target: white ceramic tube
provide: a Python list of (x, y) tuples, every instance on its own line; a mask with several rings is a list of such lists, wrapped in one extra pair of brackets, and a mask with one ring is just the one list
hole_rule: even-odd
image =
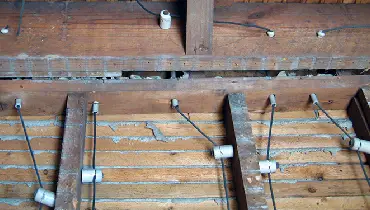
[(260, 170), (261, 174), (272, 173), (276, 172), (276, 171), (278, 167), (278, 163), (276, 161), (272, 160), (268, 161), (270, 160), (262, 160), (264, 161), (259, 161)]
[(92, 113), (98, 113), (99, 111), (99, 102), (95, 101), (93, 103), (92, 109)]
[(224, 159), (233, 157), (233, 146), (231, 145), (224, 145), (222, 146), (216, 146), (213, 148), (213, 152), (215, 159), (219, 159), (224, 158)]
[(21, 108), (22, 104), (22, 99), (16, 99), (15, 102), (15, 106), (16, 110), (17, 108)]
[(5, 27), (1, 29), (1, 33), (4, 34), (10, 33), (9, 32), (9, 31), (8, 27)]
[(272, 93), (269, 97), (270, 103), (271, 105), (276, 106), (277, 105), (276, 100), (276, 96), (273, 94)]
[(273, 31), (267, 31), (266, 34), (271, 38), (273, 38), (275, 36), (275, 32)]
[(95, 170), (96, 172), (96, 183), (98, 183), (102, 182), (103, 174), (101, 170), (99, 169), (93, 170), (95, 169), (83, 169), (82, 172), (82, 183), (93, 183), (93, 179), (95, 175)]
[(171, 21), (171, 16), (168, 10), (162, 10), (160, 14), (160, 27), (163, 29), (169, 29), (171, 28), (171, 24), (172, 20)]
[(176, 99), (172, 99), (171, 102), (172, 108), (176, 108), (174, 107), (179, 106), (179, 101)]
[(319, 103), (317, 95), (313, 93), (313, 94), (310, 95), (311, 99), (313, 103), (314, 104), (315, 104)]
[(325, 37), (326, 34), (321, 30), (317, 32), (317, 37), (321, 38)]
[(54, 207), (55, 203), (55, 194), (53, 192), (46, 190), (42, 188), (40, 188), (36, 191), (34, 199), (37, 202), (50, 207)]
[(370, 142), (365, 140), (362, 140), (358, 138), (354, 138), (353, 147), (350, 149), (362, 152), (369, 154), (370, 154)]

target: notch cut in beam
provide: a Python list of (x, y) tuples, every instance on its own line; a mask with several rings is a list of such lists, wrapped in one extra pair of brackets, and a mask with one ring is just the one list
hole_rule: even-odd
[(83, 159), (85, 143), (87, 115), (87, 97), (85, 93), (72, 93), (67, 96), (66, 118), (65, 122), (60, 166), (58, 180), (55, 210), (76, 210), (80, 209), (81, 201), (81, 170), (83, 163)]
[(187, 0), (187, 13), (186, 36), (186, 55), (211, 55), (212, 53), (213, 30), (214, 4), (214, 0)]
[(234, 156), (232, 160), (232, 168), (233, 180), (235, 188), (236, 197), (238, 205), (238, 209), (257, 209), (268, 208), (265, 197), (264, 186), (260, 172), (259, 167), (255, 143), (255, 138), (253, 137), (248, 110), (246, 103), (246, 96), (242, 93), (233, 93), (228, 95), (224, 111), (227, 141), (227, 144), (232, 144), (234, 148)]

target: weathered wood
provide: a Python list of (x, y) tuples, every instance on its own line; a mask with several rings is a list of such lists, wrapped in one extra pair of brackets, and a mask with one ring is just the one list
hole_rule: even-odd
[(76, 210), (80, 210), (81, 194), (81, 170), (83, 163), (85, 135), (87, 118), (87, 102), (86, 94), (82, 93), (70, 93), (67, 98), (66, 119), (64, 127), (64, 131), (62, 149), (61, 160), (60, 164), (56, 197), (55, 208), (57, 210), (66, 210), (64, 209)]
[[(101, 137), (97, 140), (98, 144), (97, 149), (101, 150), (110, 151), (120, 150), (127, 151), (134, 151), (136, 150), (141, 151), (160, 150), (164, 151), (177, 150), (205, 150), (211, 148), (212, 145), (201, 137), (180, 136), (177, 138), (172, 138), (174, 141), (163, 142), (154, 140), (155, 138), (151, 141), (139, 141), (140, 137), (139, 136), (135, 142), (135, 138), (122, 137), (119, 141), (115, 141), (110, 137)], [(290, 148), (312, 148), (316, 147), (321, 148), (338, 148), (342, 147), (340, 135), (334, 136), (324, 136), (322, 137), (313, 135), (311, 136), (275, 136), (274, 140), (271, 144), (273, 148), (289, 149)], [(33, 137), (31, 142), (32, 146), (35, 150), (61, 150), (61, 140), (57, 138), (43, 138)], [(0, 141), (0, 147), (4, 150), (27, 150), (27, 147), (22, 140), (16, 139), (12, 139), (9, 141)], [(267, 141), (267, 136), (256, 136), (256, 147), (259, 149), (266, 149)], [(85, 148), (87, 150), (92, 150), (91, 138), (87, 138)], [(225, 140), (221, 137), (213, 140), (218, 143), (221, 143)]]
[[(370, 201), (370, 196), (328, 196), (324, 197), (300, 198), (295, 197), (287, 198), (279, 198), (275, 200), (279, 204), (279, 208), (284, 209), (299, 209), (322, 210), (327, 210), (350, 209), (368, 209)], [(273, 209), (272, 203), (271, 199), (268, 199), (269, 209)]]
[[(229, 6), (235, 3), (241, 2), (246, 3), (258, 3), (262, 2), (267, 3), (299, 3), (306, 4), (304, 3), (324, 4), (355, 4), (353, 3), (360, 4), (365, 4), (370, 3), (370, 1), (368, 0), (316, 0), (215, 0), (215, 6)], [(145, 2), (173, 2), (184, 1), (186, 0), (145, 0)], [(131, 0), (109, 0), (110, 1), (108, 2), (127, 1), (133, 1)], [(70, 2), (83, 2), (87, 0), (85, 0), (74, 0)], [(39, 0), (26, 0), (26, 2), (41, 1)], [(88, 2), (94, 2), (94, 0), (88, 0)], [(12, 2), (17, 0), (6, 0)], [(40, 0), (43, 1), (47, 1), (49, 2), (50, 0)], [(104, 1), (108, 1), (108, 0), (101, 0)], [(51, 0), (53, 1), (58, 1), (56, 0)]]
[(259, 169), (258, 159), (255, 144), (255, 139), (253, 138), (252, 129), (248, 113), (248, 108), (245, 101), (246, 101), (245, 95), (241, 93), (236, 93), (234, 94), (229, 94), (226, 101), (224, 114), (225, 118), (225, 125), (227, 133), (227, 144), (233, 145), (234, 149), (234, 156), (231, 161), (232, 167), (233, 179), (235, 190), (235, 194), (238, 204), (238, 209), (260, 209), (267, 205), (264, 195), (264, 188), (261, 175)]
[(370, 127), (370, 86), (365, 86), (367, 87), (362, 87), (357, 94), (356, 98), (362, 110), (365, 120), (367, 123), (368, 127)]
[(68, 92), (73, 91), (87, 92), (88, 102), (101, 101), (100, 113), (109, 115), (116, 114), (174, 113), (169, 100), (175, 97), (181, 101), (182, 110), (187, 113), (196, 112), (221, 112), (225, 96), (229, 93), (242, 92), (249, 95), (247, 100), (250, 112), (264, 112), (268, 95), (275, 93), (280, 102), (277, 111), (313, 110), (309, 100), (309, 94), (315, 92), (319, 98), (326, 99), (322, 103), (327, 110), (342, 110), (346, 108), (350, 100), (355, 94), (359, 87), (370, 83), (370, 76), (346, 76), (340, 77), (291, 78), (270, 80), (262, 78), (244, 79), (214, 79), (174, 81), (170, 80), (152, 81), (128, 81), (113, 83), (90, 82), (86, 84), (81, 82), (53, 82), (47, 81), (43, 82), (33, 81), (1, 81), (0, 86), (1, 91), (0, 98), (1, 105), (0, 116), (16, 115), (13, 105), (15, 98), (20, 97), (29, 105), (21, 112), (25, 115), (60, 115), (63, 111)]
[[(208, 151), (200, 152), (175, 152), (177, 151), (161, 152), (154, 151), (148, 152), (141, 152), (133, 151), (124, 153), (119, 151), (103, 151), (101, 152), (97, 152), (97, 165), (102, 166), (129, 166), (133, 167), (138, 166), (190, 166), (213, 166), (220, 165), (210, 156)], [(320, 149), (324, 151), (322, 151), (318, 148), (311, 150), (303, 150), (298, 148), (298, 149), (278, 151), (280, 150), (274, 151), (275, 155), (274, 158), (282, 164), (299, 164), (321, 162), (329, 164), (340, 163), (358, 163), (357, 153), (345, 150), (337, 151), (337, 148), (334, 149), (335, 154), (332, 154), (331, 150)], [(31, 164), (26, 158), (27, 156), (27, 152), (12, 152), (9, 156), (9, 152), (0, 152), (1, 162), (2, 165), (26, 165), (30, 166)], [(53, 165), (57, 165), (59, 159), (59, 155), (51, 152), (44, 152), (35, 155), (36, 159), (40, 165), (44, 165), (48, 166)], [(91, 164), (91, 152), (85, 152), (84, 164)], [(265, 155), (260, 155), (258, 158), (265, 159)]]
[[(188, 182), (219, 182), (222, 178), (222, 173), (221, 168), (205, 168), (195, 166), (191, 168), (123, 168), (114, 168), (104, 168), (104, 181), (107, 182)], [(333, 180), (338, 179), (346, 180), (353, 179), (363, 179), (363, 172), (359, 164), (345, 164), (341, 163), (329, 165), (318, 161), (317, 163), (305, 166), (283, 165), (283, 173), (279, 170), (275, 173), (272, 179), (277, 181), (282, 180), (286, 180), (286, 182), (313, 181)], [(23, 182), (37, 182), (33, 169), (8, 168), (10, 169), (0, 169), (0, 181)], [(43, 181), (50, 182), (57, 180), (57, 171), (54, 169), (45, 169), (39, 171)], [(231, 170), (227, 169), (227, 176), (228, 180), (232, 180), (232, 175)], [(366, 166), (365, 170), (369, 173), (370, 169)], [(263, 176), (263, 180), (267, 180), (267, 176)]]
[[(166, 199), (171, 198), (220, 198), (220, 193), (224, 193), (221, 183), (210, 183), (194, 184), (190, 183), (178, 184), (164, 184), (160, 183), (150, 184), (132, 184), (107, 183), (97, 185), (97, 199), (115, 198), (119, 199), (164, 198)], [(315, 181), (311, 182), (283, 183), (285, 182), (274, 183), (274, 189), (276, 189), (276, 198), (305, 197), (349, 196), (369, 196), (370, 193), (366, 185), (366, 180), (330, 180), (328, 181)], [(7, 184), (0, 184), (0, 198), (10, 198), (14, 197), (21, 198), (32, 198), (37, 185), (32, 183), (29, 187), (27, 184), (19, 184), (15, 185)], [(87, 185), (83, 185), (82, 197), (86, 199), (91, 197), (91, 186)], [(268, 183), (264, 182), (266, 194), (267, 196), (269, 194)], [(44, 188), (53, 190), (54, 186), (50, 184), (46, 184)], [(231, 195), (236, 196), (236, 191), (232, 190)], [(6, 191), (10, 188), (14, 190), (10, 192)], [(237, 209), (241, 209), (239, 205)]]
[[(259, 4), (237, 3), (229, 7), (215, 8), (215, 19), (219, 20), (254, 23), (271, 28), (276, 31), (276, 37), (272, 39), (268, 38), (263, 31), (257, 29), (226, 25), (214, 24), (213, 56), (185, 56), (183, 40), (184, 35), (182, 21), (174, 19), (172, 28), (165, 32), (158, 27), (158, 21), (154, 16), (147, 14), (135, 3), (122, 2), (118, 3), (107, 2), (93, 3), (51, 3), (29, 2), (26, 7), (21, 36), (15, 39), (15, 29), (18, 23), (19, 11), (13, 4), (1, 2), (0, 7), (0, 25), (10, 25), (10, 34), (0, 36), (0, 77), (7, 77), (102, 77), (121, 76), (123, 71), (177, 71), (218, 70), (280, 70), (313, 69), (365, 69), (369, 67), (370, 53), (368, 29), (351, 29), (328, 33), (324, 39), (317, 38), (315, 32), (321, 29), (344, 25), (367, 24), (370, 18), (369, 9), (370, 5), (311, 5), (289, 4)], [(148, 8), (156, 12), (165, 8), (176, 14), (183, 7), (175, 3), (150, 3), (145, 3)]]
[[(356, 133), (356, 137), (363, 139), (370, 140), (370, 130), (369, 126), (367, 122), (365, 113), (366, 107), (363, 110), (360, 103), (356, 96), (354, 97), (348, 107), (348, 113), (353, 124), (353, 127)], [(370, 111), (369, 107), (368, 110), (366, 111)], [(369, 114), (370, 112), (366, 113)]]
[[(327, 210), (350, 209), (367, 209), (370, 202), (370, 196), (339, 196), (333, 197), (327, 196), (329, 197), (318, 197), (298, 198), (294, 197), (288, 198), (277, 198), (276, 200), (280, 208), (285, 209), (301, 209), (320, 210), (324, 209)], [(157, 202), (126, 202), (122, 201), (110, 202), (99, 202), (96, 204), (98, 209), (120, 209), (123, 207), (129, 209), (141, 210), (156, 209), (166, 209), (187, 210), (191, 209), (210, 210), (221, 209), (219, 203), (212, 200), (205, 201), (192, 203), (186, 202), (167, 203)], [(33, 210), (38, 210), (38, 205), (34, 202), (25, 201), (18, 205), (14, 205), (7, 203), (0, 203), (0, 208), (10, 210), (22, 210), (26, 209)], [(90, 202), (83, 202), (80, 208), (87, 209), (92, 206)], [(270, 199), (268, 199), (269, 208), (272, 209), (272, 204)], [(231, 201), (232, 203), (233, 209), (237, 209), (235, 202)]]
[[(355, 97), (352, 98), (350, 103), (347, 109), (348, 113), (349, 116), (353, 124), (353, 127), (358, 138), (363, 139), (370, 141), (370, 97), (369, 99), (370, 93), (368, 89), (369, 88), (361, 88)], [(370, 158), (370, 155), (366, 153), (366, 158), (369, 162)]]
[[(98, 208), (107, 209), (111, 208), (118, 209), (126, 208), (143, 209), (172, 207), (182, 209), (222, 209), (221, 198), (222, 189), (220, 167), (217, 162), (211, 161), (206, 151), (212, 146), (200, 137), (192, 137), (194, 133), (177, 114), (169, 113), (159, 114), (117, 115), (100, 115), (98, 125), (105, 136), (99, 136), (98, 143), (99, 164), (104, 165), (105, 182), (99, 185), (99, 197), (97, 201)], [(272, 151), (282, 163), (281, 168), (273, 177), (276, 200), (280, 208), (297, 209), (305, 208), (320, 209), (340, 209), (345, 207), (351, 209), (356, 207), (367, 209), (367, 197), (361, 195), (368, 194), (356, 153), (341, 150), (339, 130), (331, 126), (325, 127), (329, 120), (321, 114), (318, 120), (314, 119), (311, 104), (306, 111), (276, 112), (277, 135), (272, 142)], [(36, 178), (31, 163), (27, 159), (27, 150), (17, 137), (18, 132), (21, 128), (16, 116), (1, 116), (0, 125), (10, 124), (11, 126), (1, 128), (0, 155), (1, 164), (0, 173), (0, 197), (4, 199), (0, 203), (0, 208), (17, 210), (21, 209), (38, 209), (35, 205), (29, 201), (37, 184), (32, 185)], [(36, 158), (40, 166), (47, 169), (39, 169), (43, 181), (55, 182), (57, 174), (58, 150), (59, 139), (47, 135), (62, 135), (58, 126), (66, 118), (51, 116), (26, 116), (32, 137), (32, 143), (36, 151)], [(142, 141), (141, 136), (118, 139), (111, 130), (116, 129), (117, 135), (148, 134), (142, 124), (151, 121), (167, 134), (171, 134), (178, 129), (181, 136), (166, 143), (154, 140)], [(205, 132), (215, 135), (224, 135), (219, 126), (224, 117), (220, 114), (210, 113), (189, 113), (190, 118), (203, 128)], [(265, 133), (265, 124), (269, 119), (269, 109), (261, 112), (251, 110), (250, 115), (253, 134), (259, 135)], [(60, 87), (49, 85), (36, 87), (31, 84), (15, 82), (9, 84), (9, 88), (22, 90), (35, 88), (56, 90)], [(347, 116), (343, 110), (329, 110), (331, 115), (345, 125), (349, 125), (346, 120)], [(266, 136), (256, 136), (256, 147), (263, 157), (266, 145)], [(18, 205), (9, 206), (6, 199), (24, 201)], [(90, 198), (91, 186), (84, 188), (84, 197)], [(175, 200), (169, 202), (164, 192), (171, 192)], [(225, 144), (223, 137), (216, 137), (216, 142)], [(346, 202), (336, 200), (331, 196), (341, 196)], [(71, 89), (84, 90), (84, 86), (72, 86)], [(109, 202), (105, 199), (116, 197), (118, 202)], [(92, 203), (83, 203), (81, 208), (88, 208)], [(90, 158), (92, 152), (86, 151), (86, 160)], [(164, 81), (165, 85), (155, 88), (162, 89), (167, 85), (174, 87)], [(84, 149), (91, 150), (92, 145), (86, 144)], [(129, 202), (133, 199), (140, 199), (141, 203)], [(138, 131), (131, 126), (138, 123)], [(145, 201), (157, 200), (154, 204)], [(126, 84), (124, 88), (134, 90)], [(228, 169), (228, 180), (232, 177)], [(341, 83), (345, 88), (348, 83)], [(232, 209), (237, 209), (235, 202)], [(97, 83), (95, 87), (103, 88)], [(114, 88), (120, 91), (119, 85)], [(5, 82), (0, 87), (6, 87)], [(86, 142), (91, 142), (90, 136)], [(200, 84), (194, 83), (195, 88)], [(303, 198), (296, 198), (297, 194)], [(194, 199), (194, 195), (201, 198)], [(185, 197), (186, 203), (182, 203)], [(233, 84), (231, 79), (228, 83)], [(239, 86), (250, 86), (244, 84)], [(266, 178), (262, 177), (265, 183)]]
[(19, 57), (0, 57), (0, 77), (38, 77), (42, 78), (65, 77), (121, 77), (123, 71), (211, 71), (258, 70), (291, 70), (314, 69), (365, 69), (370, 61), (370, 56), (353, 57), (349, 56), (340, 56), (333, 58), (314, 56), (297, 57), (293, 55), (288, 57), (280, 56), (276, 57), (264, 56), (188, 56), (165, 55), (167, 56), (148, 56), (144, 57), (140, 56), (104, 57), (99, 56), (95, 57), (90, 56), (82, 57), (59, 56), (55, 58), (43, 57), (29, 57), (25, 58)]
[(203, 0), (201, 1), (197, 0), (188, 0), (187, 3), (186, 41), (186, 55), (211, 55), (213, 50), (213, 21), (214, 13), (213, 15), (214, 7), (214, 0)]

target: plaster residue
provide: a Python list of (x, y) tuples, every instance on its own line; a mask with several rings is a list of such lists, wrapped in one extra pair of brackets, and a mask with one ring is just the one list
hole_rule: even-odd
[(154, 135), (156, 140), (159, 141), (168, 142), (167, 138), (165, 137), (158, 127), (156, 127), (156, 125), (152, 122), (146, 122), (146, 128), (148, 128), (152, 130), (153, 134)]

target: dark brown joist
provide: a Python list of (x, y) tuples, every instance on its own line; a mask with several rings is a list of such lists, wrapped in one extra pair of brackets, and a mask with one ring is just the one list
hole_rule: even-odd
[(81, 168), (82, 170), (85, 143), (87, 115), (87, 98), (85, 93), (69, 93), (67, 99), (66, 118), (64, 128), (61, 159), (59, 170), (55, 208), (57, 210), (79, 210), (81, 203)]
[(180, 99), (183, 112), (198, 113), (222, 112), (225, 96), (231, 93), (240, 92), (248, 95), (247, 102), (250, 112), (261, 112), (265, 111), (268, 95), (275, 93), (279, 103), (278, 111), (311, 110), (312, 106), (309, 99), (310, 93), (316, 93), (326, 109), (337, 110), (346, 108), (351, 98), (355, 95), (359, 87), (370, 84), (370, 76), (345, 76), (341, 77), (317, 77), (276, 79), (272, 80), (261, 78), (236, 79), (232, 78), (226, 79), (172, 80), (134, 80), (106, 82), (92, 81), (88, 82), (84, 81), (77, 82), (71, 81), (66, 82), (36, 81), (1, 81), (0, 86), (0, 99), (1, 107), (0, 116), (16, 115), (13, 105), (15, 98), (21, 97), (29, 109), (25, 108), (22, 112), (26, 115), (59, 115), (63, 112), (68, 92), (86, 92), (89, 105), (94, 101), (101, 101), (100, 110), (102, 114), (169, 113), (174, 112), (170, 105), (170, 99), (175, 98)]
[(187, 0), (186, 33), (186, 55), (212, 55), (213, 31), (213, 25), (214, 13), (213, 15), (214, 7), (214, 0), (201, 0), (203, 1), (195, 0)]
[[(308, 69), (365, 69), (369, 67), (370, 57), (370, 39), (368, 35), (369, 29), (352, 29), (330, 32), (322, 39), (316, 37), (316, 32), (321, 29), (354, 24), (369, 24), (370, 16), (370, 5), (313, 5), (291, 4), (258, 4), (236, 3), (229, 7), (217, 7), (214, 12), (214, 19), (221, 21), (232, 21), (244, 23), (253, 23), (273, 29), (276, 33), (276, 37), (268, 38), (263, 30), (230, 25), (214, 24), (213, 43), (213, 56), (186, 56), (184, 39), (185, 35), (184, 19), (174, 19), (171, 30), (160, 30), (156, 17), (146, 13), (134, 2), (64, 3), (60, 2), (52, 3), (29, 2), (26, 6), (21, 36), (15, 37), (19, 14), (19, 9), (12, 3), (0, 2), (0, 25), (10, 25), (10, 33), (0, 36), (0, 77), (37, 77), (120, 76), (122, 71), (186, 71), (209, 70), (285, 70)], [(184, 3), (172, 3), (144, 2), (147, 7), (156, 12), (167, 9), (173, 14), (183, 14)]]
[[(352, 122), (355, 133), (358, 138), (370, 141), (370, 124), (369, 124), (370, 108), (369, 103), (370, 105), (369, 91), (368, 93), (369, 86), (361, 88), (360, 89), (355, 97), (353, 97), (347, 109), (348, 115), (350, 118)], [(366, 157), (367, 161), (370, 161), (370, 155), (366, 153)]]
[(233, 180), (235, 188), (235, 192), (238, 205), (238, 209), (259, 209), (268, 208), (266, 201), (263, 180), (260, 173), (258, 159), (257, 155), (255, 138), (253, 137), (248, 110), (246, 103), (246, 96), (242, 93), (234, 93), (227, 96), (224, 113), (225, 119), (226, 134), (227, 138), (227, 143), (233, 145), (234, 149), (234, 156), (231, 163), (232, 164)]
[(356, 97), (360, 105), (362, 110), (363, 110), (365, 120), (366, 120), (368, 126), (370, 127), (370, 86), (365, 86), (367, 87), (362, 87), (359, 91)]

